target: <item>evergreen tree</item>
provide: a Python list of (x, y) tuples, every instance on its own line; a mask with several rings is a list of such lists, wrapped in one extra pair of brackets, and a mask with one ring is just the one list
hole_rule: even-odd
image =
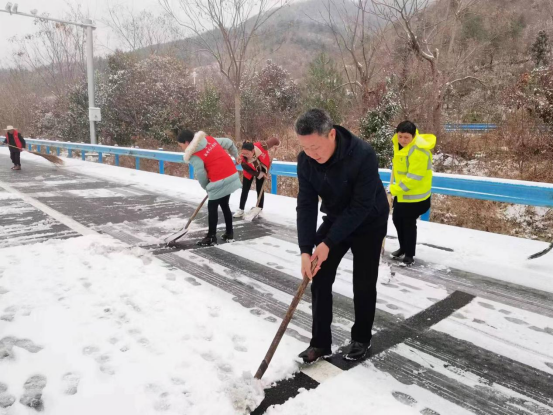
[(392, 85), (391, 81), (387, 80), (387, 90), (380, 103), (375, 109), (369, 110), (366, 114), (360, 121), (360, 137), (371, 144), (379, 158), (379, 166), (383, 168), (387, 168), (391, 165), (393, 157), (393, 146), (392, 139), (395, 130), (390, 123), (400, 110), (400, 99)]
[(547, 65), (549, 60), (550, 50), (549, 40), (548, 36), (546, 32), (542, 30), (538, 34), (536, 39), (530, 50), (533, 60), (537, 67)]
[(309, 65), (308, 77), (305, 89), (305, 97), (304, 102), (306, 109), (313, 108), (320, 108), (326, 110), (330, 115), (335, 124), (339, 124), (342, 120), (342, 114), (347, 97), (342, 87), (343, 81), (341, 74), (332, 58), (328, 57), (325, 53), (321, 53)]

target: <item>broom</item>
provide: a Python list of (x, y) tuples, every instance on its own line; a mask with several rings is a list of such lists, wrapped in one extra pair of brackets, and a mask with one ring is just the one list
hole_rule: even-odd
[[(256, 379), (260, 380), (267, 369), (277, 348), (298, 305), (310, 280), (307, 276), (303, 275), (303, 280), (299, 287), (279, 328), (271, 344), (254, 377)], [(313, 273), (317, 265), (318, 261), (316, 258), (311, 264), (311, 272)]]
[(44, 158), (54, 164), (60, 166), (64, 165), (64, 161), (59, 157), (54, 155), (38, 153), (39, 152), (30, 151), (26, 149), (19, 149), (18, 147), (7, 144), (9, 148), (10, 147), (17, 149), (21, 151), (25, 151), (34, 155), (36, 155)]

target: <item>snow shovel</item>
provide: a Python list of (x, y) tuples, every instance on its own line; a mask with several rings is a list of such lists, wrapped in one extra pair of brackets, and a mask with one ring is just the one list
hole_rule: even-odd
[(57, 156), (48, 154), (44, 154), (32, 151), (30, 151), (26, 149), (19, 149), (18, 147), (7, 144), (5, 144), (9, 147), (17, 149), (21, 151), (24, 151), (29, 153), (35, 155), (42, 157), (54, 164), (58, 166), (64, 165), (64, 161), (60, 158)]
[(539, 258), (543, 256), (549, 252), (553, 250), (553, 243), (551, 243), (547, 248), (543, 250), (528, 257), (529, 260)]
[[(299, 287), (279, 328), (269, 348), (254, 377), (256, 379), (260, 380), (267, 369), (277, 348), (298, 305), (310, 280), (307, 276), (303, 275), (303, 280)], [(317, 258), (311, 264), (311, 272), (313, 273), (317, 265)]]
[(164, 238), (164, 242), (168, 245), (176, 241), (181, 238), (188, 233), (189, 229), (188, 229), (190, 225), (199, 212), (202, 207), (208, 198), (208, 194), (205, 197), (196, 209), (192, 216), (189, 219), (185, 227), (179, 231), (168, 236)]
[[(256, 218), (258, 217), (262, 210), (259, 206), (261, 199), (263, 196), (264, 192), (264, 188), (262, 188), (257, 200), (256, 207), (251, 208), (251, 210), (244, 215), (244, 220), (248, 221), (252, 221)], [(264, 186), (265, 181), (264, 179), (263, 184)]]

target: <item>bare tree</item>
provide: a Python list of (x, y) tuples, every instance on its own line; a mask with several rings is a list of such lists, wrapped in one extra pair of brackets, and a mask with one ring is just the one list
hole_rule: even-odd
[[(171, 0), (159, 0), (160, 3), (177, 22), (191, 33), (200, 47), (214, 58), (221, 73), (232, 86), (234, 96), (235, 112), (235, 139), (239, 141), (241, 137), (241, 89), (248, 74), (253, 71), (247, 71), (252, 62), (252, 55), (249, 49), (260, 34), (261, 27), (278, 11), (287, 4), (290, 0), (175, 0), (180, 8), (180, 12), (173, 9)], [(186, 17), (181, 19), (181, 13)]]
[[(85, 33), (81, 28), (60, 23), (46, 21), (38, 17), (36, 23), (39, 29), (36, 33), (18, 37), (12, 39), (17, 49), (16, 55), (20, 66), (33, 70), (39, 75), (43, 82), (56, 97), (62, 97), (68, 89), (83, 79), (86, 73), (85, 40)], [(68, 20), (82, 21), (84, 17), (79, 10), (73, 10), (71, 14), (67, 16)]]
[(431, 128), (435, 131), (441, 130), (441, 117), (444, 94), (458, 83), (470, 80), (474, 80), (483, 84), (478, 78), (469, 75), (459, 76), (462, 69), (466, 68), (468, 60), (481, 45), (477, 45), (471, 49), (465, 51), (454, 58), (454, 62), (451, 66), (439, 65), (440, 51), (436, 45), (440, 34), (449, 27), (452, 18), (456, 19), (475, 1), (469, 0), (445, 0), (454, 2), (454, 8), (448, 7), (448, 15), (437, 18), (431, 23), (426, 20), (426, 16), (430, 16), (429, 10), (430, 0), (373, 0), (376, 14), (393, 25), (399, 38), (403, 40), (407, 46), (415, 55), (419, 59), (427, 63), (432, 83), (430, 101), (431, 107)]
[(379, 60), (377, 54), (383, 42), (385, 29), (387, 25), (375, 18), (372, 8), (372, 0), (327, 0), (325, 4), (325, 15), (321, 16), (333, 35), (339, 50), (346, 77), (348, 82), (342, 86), (350, 85), (354, 91), (360, 89), (362, 102), (365, 106), (369, 104), (372, 92), (371, 87), (371, 82), (380, 69), (378, 64)]
[(144, 50), (151, 54), (157, 54), (164, 48), (166, 43), (170, 42), (178, 37), (178, 32), (175, 27), (171, 24), (173, 20), (170, 20), (169, 16), (156, 16), (147, 11), (136, 12), (131, 8), (120, 5), (113, 5), (108, 7), (108, 12), (104, 22), (115, 34), (118, 39), (122, 42), (126, 49), (131, 51)]

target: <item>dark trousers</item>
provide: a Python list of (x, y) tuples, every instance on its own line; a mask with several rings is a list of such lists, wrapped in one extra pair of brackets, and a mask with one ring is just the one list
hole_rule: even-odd
[[(248, 196), (254, 178), (253, 175), (251, 179), (243, 178), (243, 184), (239, 208), (244, 211), (245, 206)], [(257, 197), (259, 198), (259, 195), (262, 189), (263, 189), (264, 179), (255, 178), (256, 184)], [(259, 205), (260, 208), (263, 208), (264, 202), (264, 194), (261, 198)]]
[(16, 149), (10, 148), (10, 157), (12, 161), (12, 163), (16, 166), (21, 166), (20, 157), (21, 152), (20, 151)]
[(222, 198), (208, 201), (208, 217), (209, 229), (208, 234), (211, 236), (215, 236), (218, 222), (218, 207), (220, 206), (223, 213), (225, 219), (226, 229), (226, 233), (229, 234), (233, 232), (232, 213), (229, 205), (230, 195), (229, 195)]
[(417, 232), (417, 219), (423, 214), (427, 212), (431, 205), (431, 197), (421, 202), (409, 203), (403, 203), (397, 202), (397, 198), (394, 199), (393, 222), (397, 231), (400, 248), (406, 256), (414, 257), (416, 252)]
[(313, 322), (311, 346), (321, 348), (330, 348), (332, 341), (331, 331), (333, 299), (332, 286), (335, 280), (337, 269), (342, 259), (350, 248), (353, 255), (353, 282), (355, 321), (352, 328), (351, 337), (353, 341), (367, 343), (371, 341), (377, 294), (376, 287), (378, 275), (381, 246), (387, 230), (387, 225), (382, 225), (369, 233), (353, 237), (348, 241), (343, 242), (335, 246), (330, 250), (328, 258), (323, 264), (317, 275), (313, 278), (311, 287), (312, 297)]

